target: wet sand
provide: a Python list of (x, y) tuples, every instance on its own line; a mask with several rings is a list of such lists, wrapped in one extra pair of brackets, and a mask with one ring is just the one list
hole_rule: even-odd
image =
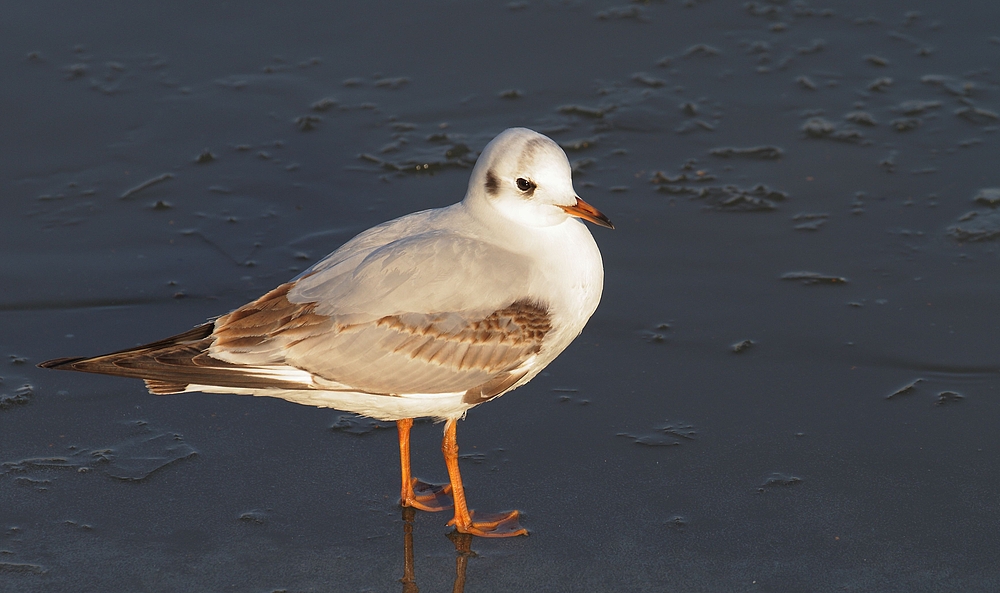
[[(10, 8), (0, 26), (0, 168), (3, 289), (0, 295), (0, 589), (4, 591), (438, 591), (460, 584), (468, 591), (989, 591), (1000, 587), (997, 545), (1000, 520), (1000, 363), (997, 356), (1000, 217), (997, 155), (1000, 9), (987, 3), (728, 3), (694, 0), (613, 5), (587, 2), (428, 3), (415, 7), (177, 3), (157, 8), (51, 2)], [(410, 520), (399, 509), (396, 434), (393, 426), (265, 398), (193, 394), (152, 397), (138, 381), (36, 369), (44, 359), (116, 350), (177, 333), (256, 298), (370, 226), (403, 214), (460, 200), (477, 153), (498, 131), (517, 124), (544, 132), (567, 148), (579, 194), (614, 220), (618, 230), (593, 229), (607, 269), (603, 303), (578, 341), (530, 384), (472, 411), (458, 429), (469, 505), (485, 510), (520, 509), (531, 536), (501, 541), (448, 537), (447, 516), (418, 512)], [(413, 428), (416, 474), (441, 481), (440, 426), (423, 421)]]

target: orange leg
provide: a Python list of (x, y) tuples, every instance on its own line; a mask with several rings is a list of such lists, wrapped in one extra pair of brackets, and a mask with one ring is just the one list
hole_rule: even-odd
[(450, 509), (453, 505), (450, 493), (451, 485), (429, 484), (412, 477), (410, 461), (410, 430), (413, 424), (413, 419), (402, 419), (397, 421), (397, 427), (399, 435), (399, 441), (402, 483), (400, 505), (404, 507), (410, 507), (433, 512)]
[(474, 512), (469, 511), (466, 501), (459, 468), (457, 437), (457, 421), (453, 419), (446, 420), (442, 449), (451, 482), (451, 490), (454, 501), (454, 518), (447, 524), (455, 526), (456, 530), (460, 532), (483, 537), (508, 537), (520, 535), (527, 535), (527, 530), (521, 527), (518, 522), (519, 511), (514, 510), (504, 514), (495, 515), (479, 514), (477, 520), (473, 519)]

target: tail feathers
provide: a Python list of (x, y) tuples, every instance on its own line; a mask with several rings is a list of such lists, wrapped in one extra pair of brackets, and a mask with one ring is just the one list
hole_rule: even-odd
[(212, 358), (207, 352), (214, 340), (212, 336), (214, 324), (209, 322), (177, 335), (153, 343), (94, 357), (59, 358), (40, 363), (38, 367), (138, 378), (144, 379), (150, 392), (158, 395), (183, 392), (190, 384), (249, 389), (314, 389), (311, 382), (302, 382), (309, 374), (296, 368), (292, 374), (277, 372), (272, 369), (246, 367)]

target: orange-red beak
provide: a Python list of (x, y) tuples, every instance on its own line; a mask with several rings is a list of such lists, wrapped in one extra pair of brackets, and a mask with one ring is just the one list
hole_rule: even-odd
[(577, 197), (575, 206), (559, 206), (569, 215), (583, 219), (603, 227), (614, 229), (615, 227), (606, 216), (588, 203)]

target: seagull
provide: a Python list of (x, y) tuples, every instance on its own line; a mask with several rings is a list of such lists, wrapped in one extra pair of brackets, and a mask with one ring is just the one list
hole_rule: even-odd
[[(523, 127), (504, 130), (485, 147), (473, 169), (465, 199), (451, 206), (413, 213), (368, 229), (290, 281), (242, 307), (182, 333), (148, 344), (94, 357), (60, 358), (41, 363), (39, 367), (141, 378), (150, 392), (159, 395), (192, 392), (269, 396), (300, 404), (337, 409), (397, 424), (400, 453), (402, 506), (429, 511), (455, 510), (450, 524), (459, 532), (484, 537), (504, 537), (528, 534), (518, 521), (518, 510), (493, 515), (469, 511), (459, 469), (456, 424), (470, 409), (525, 384), (557, 357), (581, 332), (598, 305), (603, 287), (603, 263), (597, 244), (583, 220), (613, 229), (610, 219), (577, 196), (572, 183), (571, 166), (563, 150), (552, 139)], [(415, 417), (444, 421), (443, 453), (449, 477), (448, 484), (428, 484), (411, 476), (410, 431)]]

